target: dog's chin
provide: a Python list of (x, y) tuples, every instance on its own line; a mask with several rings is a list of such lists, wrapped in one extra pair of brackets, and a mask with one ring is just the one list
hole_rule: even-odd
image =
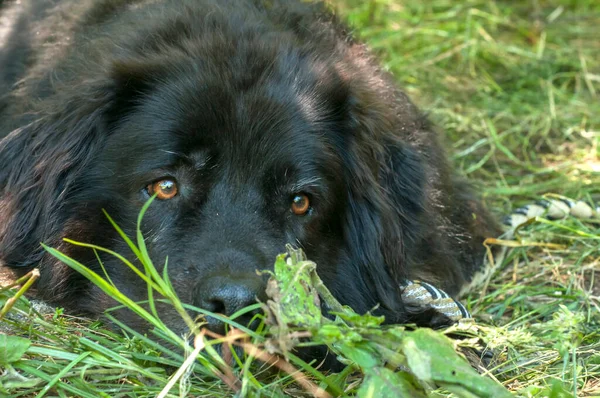
[(322, 370), (323, 371), (339, 372), (346, 366), (337, 359), (337, 355), (324, 345), (313, 345), (315, 346), (301, 347), (297, 348), (294, 353), (302, 360), (312, 365), (313, 368)]
[[(265, 344), (257, 344), (241, 340), (237, 340), (232, 343), (225, 343), (212, 345), (212, 347), (217, 354), (222, 357), (226, 364), (234, 368), (239, 364), (243, 364), (248, 356), (255, 356), (255, 361), (265, 367), (269, 367), (275, 370), (280, 368), (276, 365), (281, 361), (289, 362), (297, 369), (302, 368), (303, 362), (323, 372), (339, 372), (345, 367), (337, 358), (337, 356), (324, 345), (317, 345), (303, 346), (302, 344), (292, 349), (289, 356), (283, 353), (271, 353), (265, 346)], [(188, 337), (189, 344), (193, 349), (195, 337)], [(300, 363), (290, 358), (292, 356), (297, 357)]]
[[(126, 325), (136, 332), (146, 336), (168, 350), (178, 353), (191, 352), (201, 340), (196, 337), (201, 334), (206, 344), (210, 344), (211, 349), (219, 355), (229, 367), (234, 368), (243, 363), (249, 355), (255, 356), (255, 361), (267, 367), (278, 369), (274, 362), (282, 360), (289, 362), (298, 369), (299, 364), (294, 364), (294, 361), (281, 354), (272, 353), (266, 348), (267, 344), (252, 341), (242, 332), (236, 329), (228, 329), (219, 328), (215, 331), (208, 327), (206, 323), (198, 324), (198, 328), (195, 333), (191, 331), (182, 319), (173, 311), (167, 311), (171, 316), (161, 319), (172, 333), (181, 338), (186, 347), (176, 343), (165, 332), (160, 331), (128, 309), (121, 308), (108, 312), (111, 316), (121, 321), (126, 320)], [(309, 345), (308, 341), (303, 339), (300, 344), (291, 350), (291, 354), (316, 369), (329, 372), (340, 372), (345, 366), (337, 359), (337, 355), (324, 345)], [(112, 322), (107, 322), (107, 326), (116, 332), (123, 330)], [(200, 352), (210, 358), (205, 347)], [(222, 338), (225, 343), (214, 343)], [(267, 339), (272, 337), (267, 335)]]

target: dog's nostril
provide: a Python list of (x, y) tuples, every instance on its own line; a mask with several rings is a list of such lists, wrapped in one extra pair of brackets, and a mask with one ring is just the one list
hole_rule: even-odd
[(229, 316), (243, 308), (254, 303), (257, 293), (255, 291), (245, 284), (235, 283), (228, 283), (211, 289), (209, 297), (207, 297), (208, 305), (207, 307), (212, 307), (211, 311)]
[[(222, 314), (229, 317), (246, 307), (255, 303), (257, 298), (263, 298), (265, 286), (261, 278), (251, 277), (240, 279), (234, 279), (224, 276), (219, 276), (208, 278), (198, 284), (192, 303), (196, 306), (216, 314)], [(208, 316), (206, 320), (210, 329), (218, 333), (222, 333), (226, 325), (217, 318)], [(234, 319), (236, 322), (246, 327), (256, 313), (256, 311), (252, 311)]]
[(205, 309), (213, 313), (226, 314), (226, 305), (220, 300), (211, 300), (207, 302), (205, 306), (201, 306)]

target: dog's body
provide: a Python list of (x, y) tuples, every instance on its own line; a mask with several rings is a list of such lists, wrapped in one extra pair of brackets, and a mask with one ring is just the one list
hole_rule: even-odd
[[(398, 283), (405, 278), (426, 280), (455, 295), (482, 265), (484, 238), (498, 233), (493, 221), (471, 193), (469, 187), (453, 175), (437, 136), (425, 119), (360, 44), (323, 7), (285, 0), (262, 1), (216, 0), (23, 0), (18, 4), (4, 0), (0, 8), (0, 88), (0, 265), (22, 271), (38, 265), (43, 273), (37, 288), (42, 297), (76, 311), (96, 314), (113, 305), (97, 288), (40, 249), (40, 242), (53, 246), (96, 270), (100, 269), (94, 252), (63, 243), (63, 237), (104, 246), (131, 258), (130, 252), (100, 211), (104, 208), (131, 237), (134, 233), (137, 213), (152, 193), (160, 194), (148, 211), (142, 225), (151, 257), (160, 265), (168, 255), (170, 277), (182, 301), (229, 315), (261, 295), (265, 282), (254, 270), (269, 268), (288, 242), (301, 247), (318, 265), (318, 273), (339, 300), (363, 313), (377, 306), (388, 322), (407, 322)], [(103, 255), (103, 263), (116, 286), (135, 299), (146, 299), (147, 287), (117, 259)], [(184, 328), (174, 314), (165, 313), (166, 321), (176, 328)]]

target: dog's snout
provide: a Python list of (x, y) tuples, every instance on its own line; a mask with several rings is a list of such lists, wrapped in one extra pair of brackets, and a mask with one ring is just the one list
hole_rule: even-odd
[[(265, 285), (262, 279), (256, 275), (252, 275), (233, 279), (231, 276), (214, 276), (205, 279), (198, 284), (194, 296), (194, 305), (205, 310), (230, 317), (240, 310), (263, 299), (265, 295)], [(218, 333), (223, 333), (226, 324), (220, 320), (213, 317), (207, 317), (208, 328)], [(246, 327), (256, 313), (256, 311), (251, 311), (235, 318), (236, 322)]]
[(233, 283), (218, 283), (213, 280), (214, 286), (208, 286), (208, 289), (199, 293), (199, 303), (201, 307), (210, 311), (230, 316), (239, 310), (255, 302), (256, 292), (253, 286), (247, 283), (238, 281)]

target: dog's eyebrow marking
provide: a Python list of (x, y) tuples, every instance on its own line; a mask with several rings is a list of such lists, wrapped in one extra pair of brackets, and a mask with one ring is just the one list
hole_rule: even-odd
[(300, 191), (308, 187), (314, 187), (319, 186), (319, 182), (323, 179), (320, 177), (310, 177), (308, 178), (304, 178), (299, 180), (293, 184), (291, 186), (292, 191)]
[(196, 153), (192, 156), (194, 167), (198, 170), (205, 168), (208, 163), (211, 159), (211, 157), (208, 153), (204, 153), (198, 154)]
[(173, 155), (179, 158), (190, 161), (191, 160), (189, 156), (183, 153), (179, 152), (161, 149), (160, 150), (161, 152)]
[(172, 151), (168, 150), (160, 150), (163, 152), (168, 154), (173, 155), (182, 160), (186, 162), (191, 164), (195, 169), (199, 170), (205, 167), (211, 158), (210, 154), (206, 151), (201, 151), (195, 152), (189, 155), (181, 152)]

